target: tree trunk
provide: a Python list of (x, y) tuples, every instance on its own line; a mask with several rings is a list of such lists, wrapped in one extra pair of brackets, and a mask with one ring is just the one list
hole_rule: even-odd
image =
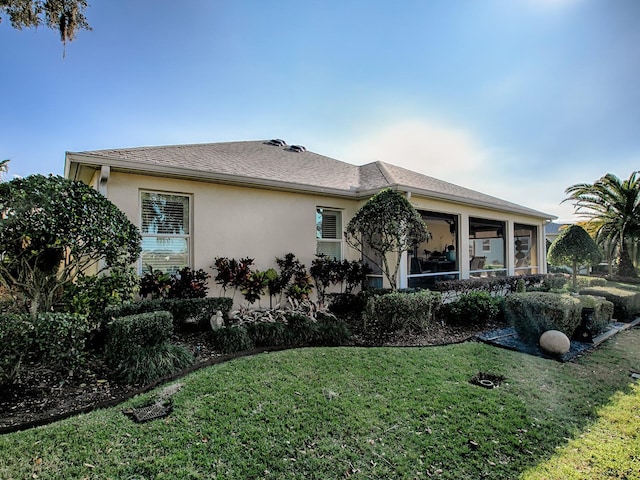
[(621, 277), (637, 277), (637, 273), (634, 267), (627, 249), (624, 245), (621, 245), (617, 262), (617, 275)]

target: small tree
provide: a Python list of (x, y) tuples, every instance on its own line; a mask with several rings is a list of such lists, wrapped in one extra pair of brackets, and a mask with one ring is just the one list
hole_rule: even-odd
[(572, 276), (573, 280), (573, 287), (575, 290), (577, 283), (577, 271), (579, 266), (596, 264), (602, 261), (602, 255), (596, 243), (583, 228), (577, 225), (571, 225), (563, 230), (562, 230), (549, 249), (547, 256), (547, 260), (550, 264), (558, 266), (563, 265), (571, 265), (573, 272)]
[[(371, 257), (370, 260), (381, 268), (394, 291), (397, 287), (397, 275), (401, 260), (401, 254), (412, 249), (427, 239), (428, 234), (426, 225), (420, 215), (405, 197), (399, 192), (389, 189), (385, 189), (372, 197), (356, 214), (349, 222), (345, 233), (347, 243), (363, 254), (367, 248), (374, 252), (379, 257), (381, 264)], [(394, 263), (390, 263), (389, 254), (395, 254)]]
[(13, 293), (17, 305), (32, 314), (49, 311), (62, 294), (65, 287), (71, 285), (80, 274), (89, 271), (97, 273), (111, 269), (124, 269), (137, 260), (140, 250), (140, 235), (138, 230), (117, 207), (101, 194), (86, 184), (56, 176), (32, 175), (0, 184), (0, 281), (7, 290)]

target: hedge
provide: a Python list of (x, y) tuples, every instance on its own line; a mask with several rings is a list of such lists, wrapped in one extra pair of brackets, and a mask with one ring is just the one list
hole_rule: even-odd
[(620, 321), (629, 321), (640, 315), (640, 292), (628, 290), (622, 288), (612, 287), (590, 287), (579, 290), (581, 295), (585, 295), (600, 296), (613, 303), (614, 308), (613, 317)]
[(164, 376), (170, 375), (192, 364), (195, 358), (184, 348), (168, 343), (173, 330), (173, 319), (171, 313), (164, 311), (155, 311), (114, 318), (108, 325), (108, 339), (105, 350), (105, 358), (109, 366), (114, 369), (118, 378), (126, 383), (148, 383)]
[(380, 296), (376, 296), (369, 299), (363, 316), (364, 334), (373, 338), (380, 338), (401, 330), (405, 331), (418, 332), (425, 330), (434, 320), (435, 313), (442, 303), (441, 293), (424, 290), (416, 293), (406, 293), (394, 292)]
[(156, 311), (167, 311), (171, 313), (173, 317), (174, 324), (176, 328), (195, 328), (201, 330), (210, 330), (209, 319), (219, 311), (223, 313), (223, 318), (227, 318), (232, 306), (233, 302), (232, 298), (222, 297), (208, 297), (206, 298), (182, 299), (148, 300), (144, 300), (137, 302), (130, 302), (115, 306), (108, 307), (105, 311), (107, 318), (114, 318)]
[(71, 371), (84, 363), (85, 357), (85, 344), (87, 335), (90, 329), (89, 321), (85, 315), (61, 313), (39, 313), (35, 319), (30, 315), (26, 314), (19, 315), (11, 314), (0, 315), (0, 384), (11, 382), (19, 379), (23, 363), (27, 359), (46, 362), (47, 366), (54, 369), (64, 371)]
[(531, 343), (537, 343), (541, 334), (548, 330), (559, 330), (571, 338), (581, 321), (581, 304), (579, 299), (570, 295), (562, 295), (546, 292), (529, 292), (510, 295), (505, 300), (505, 315), (507, 319), (514, 327), (521, 339)]

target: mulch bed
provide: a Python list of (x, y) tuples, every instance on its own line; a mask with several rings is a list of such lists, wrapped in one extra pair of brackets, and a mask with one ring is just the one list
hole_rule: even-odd
[[(136, 394), (146, 391), (155, 385), (136, 385), (122, 384), (115, 381), (113, 373), (98, 357), (91, 357), (84, 369), (71, 373), (54, 371), (40, 364), (30, 364), (25, 366), (25, 373), (20, 383), (0, 391), (0, 433), (6, 433), (43, 424), (78, 413), (115, 405)], [(428, 331), (420, 335), (396, 336), (375, 345), (392, 346), (432, 346), (459, 343), (473, 339), (484, 331), (505, 328), (504, 324), (497, 323), (478, 328), (437, 324)], [(184, 333), (174, 335), (173, 342), (187, 347), (196, 357), (196, 364), (187, 371), (191, 371), (245, 354), (223, 355), (209, 347), (208, 332)], [(355, 336), (350, 345), (357, 346), (372, 346), (371, 342)], [(268, 349), (262, 349), (245, 353), (253, 354)]]

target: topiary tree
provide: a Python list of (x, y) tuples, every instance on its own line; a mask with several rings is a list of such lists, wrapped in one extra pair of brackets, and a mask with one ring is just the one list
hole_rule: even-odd
[(12, 293), (18, 307), (34, 315), (38, 312), (50, 311), (63, 292), (66, 286), (70, 286), (79, 275), (89, 272), (97, 274), (110, 269), (126, 270), (139, 257), (141, 237), (138, 230), (117, 207), (97, 191), (82, 182), (69, 180), (59, 176), (32, 175), (0, 184), (0, 283)]
[[(374, 252), (379, 259), (368, 258), (383, 271), (393, 290), (397, 289), (397, 275), (401, 260), (401, 254), (413, 248), (427, 239), (427, 227), (420, 215), (410, 203), (405, 196), (398, 192), (390, 189), (385, 189), (370, 198), (349, 222), (345, 234), (346, 240), (348, 244), (363, 254), (367, 248)], [(391, 261), (387, 254), (396, 254)]]
[(573, 272), (572, 276), (573, 282), (573, 287), (575, 290), (577, 283), (577, 271), (579, 266), (596, 264), (602, 261), (602, 254), (594, 240), (591, 237), (583, 228), (577, 225), (572, 225), (562, 230), (549, 249), (547, 256), (547, 261), (553, 265), (571, 265)]

